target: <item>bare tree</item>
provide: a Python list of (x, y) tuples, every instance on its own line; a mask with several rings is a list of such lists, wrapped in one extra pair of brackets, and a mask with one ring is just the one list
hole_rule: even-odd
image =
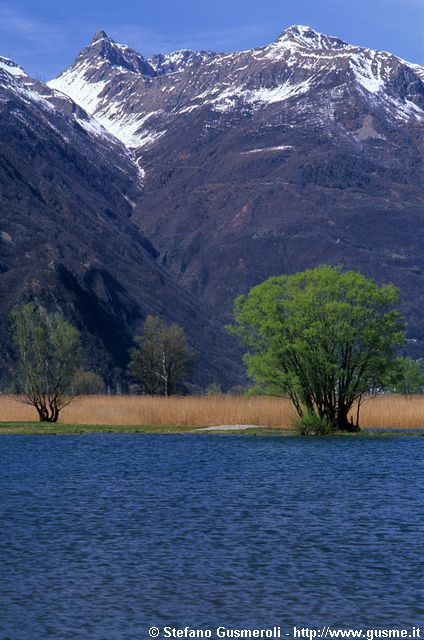
[(130, 376), (140, 384), (146, 394), (171, 396), (176, 393), (179, 387), (191, 374), (196, 356), (194, 352), (190, 350), (183, 330), (178, 324), (169, 324), (157, 317), (149, 315), (145, 320), (141, 334), (135, 338), (135, 347), (130, 351), (131, 358), (129, 369)]
[(50, 314), (42, 307), (29, 303), (14, 308), (11, 313), (14, 339), (19, 355), (19, 368), (16, 387), (24, 402), (35, 407), (41, 422), (57, 422), (61, 410), (71, 402), (70, 386), (74, 375), (80, 363), (81, 351), (79, 332), (59, 313)]

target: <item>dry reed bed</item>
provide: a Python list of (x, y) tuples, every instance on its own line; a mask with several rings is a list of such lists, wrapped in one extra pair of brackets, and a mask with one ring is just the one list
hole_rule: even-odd
[[(206, 397), (173, 397), (169, 398), (141, 396), (88, 396), (76, 398), (60, 415), (60, 422), (70, 424), (144, 425), (193, 426), (209, 426), (223, 424), (253, 424), (277, 427), (289, 427), (293, 412), (290, 404), (286, 399), (268, 398), (247, 398), (222, 395)], [(0, 396), (0, 421), (15, 421), (36, 420), (36, 414), (32, 408), (17, 402), (13, 398)]]
[[(134, 396), (88, 396), (76, 398), (72, 404), (62, 411), (60, 421), (69, 424), (143, 425), (191, 426), (195, 427), (225, 424), (252, 424), (283, 428), (289, 428), (295, 414), (289, 400), (266, 397), (247, 398), (221, 395), (208, 397), (186, 397), (158, 398)], [(373, 428), (401, 428), (405, 429), (424, 428), (424, 396), (383, 396), (366, 400), (361, 410), (361, 426)], [(37, 417), (34, 409), (7, 396), (0, 396), (0, 422), (35, 421)]]
[(424, 395), (409, 396), (387, 395), (366, 399), (361, 408), (360, 419), (361, 426), (365, 427), (382, 429), (386, 428), (415, 429), (424, 429)]

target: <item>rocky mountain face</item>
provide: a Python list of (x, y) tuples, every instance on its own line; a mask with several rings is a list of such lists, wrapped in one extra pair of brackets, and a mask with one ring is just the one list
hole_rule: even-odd
[(147, 58), (99, 31), (69, 69), (46, 85), (32, 79), (13, 61), (0, 57), (0, 311), (0, 353), (5, 379), (14, 359), (7, 318), (11, 304), (33, 298), (62, 311), (82, 329), (90, 365), (112, 380), (125, 366), (131, 339), (146, 314), (153, 313), (183, 325), (200, 356), (196, 382), (203, 386), (215, 379), (226, 387), (241, 381), (241, 354), (222, 328), (230, 318), (234, 297), (270, 276), (328, 263), (356, 269), (381, 282), (393, 282), (400, 287), (409, 333), (411, 354), (424, 356), (424, 186), (423, 176), (424, 70), (390, 54), (357, 47), (303, 26), (291, 27), (269, 46), (228, 54), (186, 50)]
[(423, 171), (424, 69), (387, 53), (358, 47), (301, 26), (293, 26), (269, 46), (229, 54), (183, 51), (148, 59), (99, 32), (70, 68), (48, 85), (68, 95), (134, 152), (144, 184), (131, 218), (157, 249), (159, 262), (223, 324), (229, 319), (233, 298), (271, 275), (293, 272), (325, 263), (357, 269), (381, 282), (394, 282), (401, 290), (404, 312), (408, 322), (412, 353), (424, 356), (424, 206)]
[[(211, 52), (182, 51), (146, 59), (129, 47), (116, 43), (103, 32), (97, 33), (89, 46), (81, 52), (72, 66), (48, 85), (68, 94), (129, 147), (143, 150), (170, 132), (173, 127), (208, 111), (214, 115), (215, 122), (204, 122), (205, 128), (219, 128), (219, 122), (237, 114), (255, 121), (259, 115), (269, 114), (270, 105), (282, 117), (281, 111), (292, 111), (287, 121), (294, 129), (303, 124), (324, 126), (336, 123), (339, 135), (358, 133), (360, 139), (378, 138), (378, 133), (366, 126), (367, 132), (363, 131), (360, 115), (351, 124), (343, 114), (350, 111), (347, 103), (357, 101), (382, 108), (392, 121), (402, 121), (422, 118), (424, 105), (421, 68), (408, 64), (389, 54), (352, 46), (338, 39), (319, 34), (307, 27), (296, 26), (287, 30), (270, 46), (232, 54), (218, 54)], [(268, 128), (274, 128), (276, 124), (275, 114)]]
[(132, 220), (135, 203), (141, 197), (143, 185), (140, 171), (131, 152), (70, 98), (28, 77), (20, 67), (6, 58), (0, 58), (0, 310), (0, 356), (2, 363), (1, 383), (6, 387), (13, 367), (14, 355), (8, 322), (8, 311), (13, 304), (35, 299), (53, 309), (59, 309), (81, 329), (87, 353), (86, 366), (102, 373), (111, 384), (121, 378), (121, 370), (125, 368), (132, 337), (147, 314), (152, 313), (181, 324), (186, 328), (191, 344), (199, 353), (198, 383), (204, 385), (219, 378), (226, 386), (239, 378), (240, 368), (235, 362), (233, 344), (220, 326), (213, 326), (207, 313), (158, 261), (158, 253)]

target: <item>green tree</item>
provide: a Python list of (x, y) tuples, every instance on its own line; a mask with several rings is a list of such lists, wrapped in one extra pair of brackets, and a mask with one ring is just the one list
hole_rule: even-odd
[(178, 324), (169, 324), (158, 317), (150, 315), (145, 320), (141, 334), (135, 338), (135, 346), (130, 352), (131, 359), (128, 370), (131, 377), (142, 386), (145, 393), (151, 395), (161, 395), (169, 396), (175, 394), (182, 383), (188, 379), (192, 371), (196, 355), (189, 347), (183, 330)]
[(420, 362), (409, 357), (400, 357), (396, 359), (393, 367), (386, 378), (384, 385), (390, 392), (405, 395), (422, 394), (424, 387), (424, 373)]
[(80, 333), (59, 313), (48, 313), (43, 307), (29, 303), (14, 308), (11, 313), (14, 340), (18, 350), (19, 362), (16, 391), (23, 396), (23, 401), (35, 407), (41, 422), (57, 422), (61, 410), (71, 402), (72, 396), (69, 392), (72, 379), (81, 359)]
[(276, 395), (286, 395), (291, 399), (300, 418), (310, 419), (315, 417), (318, 424), (328, 423), (331, 429), (351, 431), (359, 429), (359, 408), (355, 425), (347, 418), (356, 400), (360, 404), (362, 397), (377, 387), (392, 366), (396, 348), (404, 342), (403, 326), (397, 309), (398, 299), (397, 289), (390, 285), (380, 287), (373, 281), (353, 271), (344, 272), (338, 267), (323, 266), (292, 275), (273, 277), (252, 289), (247, 295), (236, 298), (234, 313), (236, 324), (229, 329), (238, 336), (247, 350), (245, 360), (249, 374), (254, 378), (263, 392)]

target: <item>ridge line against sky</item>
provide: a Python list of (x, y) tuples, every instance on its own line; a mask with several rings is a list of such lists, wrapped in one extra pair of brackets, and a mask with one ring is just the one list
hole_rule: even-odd
[(127, 44), (145, 56), (173, 51), (184, 48), (199, 50), (232, 51), (248, 49), (269, 44), (285, 29), (294, 24), (308, 25), (320, 32), (340, 38), (352, 44), (393, 53), (411, 62), (424, 65), (424, 0), (355, 0), (282, 0), (264, 0), (259, 7), (257, 0), (212, 0), (205, 2), (198, 0), (160, 0), (155, 6), (150, 2), (126, 0), (117, 3), (113, 0), (75, 0), (71, 3), (59, 3), (55, 0), (0, 0), (0, 54), (11, 58), (24, 67), (29, 74), (43, 80), (52, 78), (71, 65), (78, 52), (87, 45), (96, 31), (103, 29), (117, 41)]

